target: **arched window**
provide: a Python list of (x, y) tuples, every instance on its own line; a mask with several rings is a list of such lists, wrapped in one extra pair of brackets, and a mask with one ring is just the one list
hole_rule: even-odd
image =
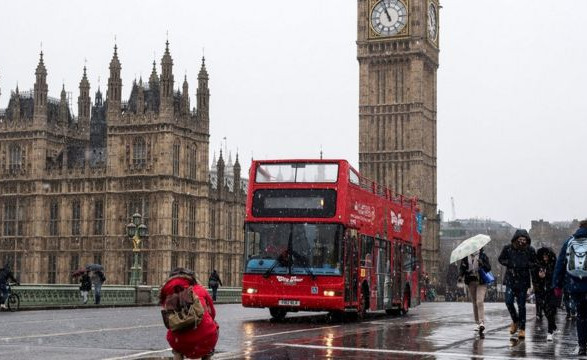
[(53, 200), (50, 204), (49, 230), (49, 235), (54, 236), (60, 235), (59, 234), (59, 206), (57, 201)]
[(196, 173), (197, 155), (196, 146), (192, 145), (189, 151), (188, 156), (188, 162), (187, 160), (188, 166), (188, 177), (191, 179), (196, 179)]
[(175, 176), (179, 176), (179, 172), (180, 152), (180, 144), (176, 142), (173, 146), (173, 175)]
[(80, 235), (81, 231), (81, 205), (79, 200), (73, 200), (71, 205), (72, 207), (71, 212), (72, 210), (72, 219), (71, 226), (72, 224), (71, 232), (72, 230), (72, 235)]
[(179, 210), (179, 206), (177, 202), (178, 201), (173, 201), (172, 206), (172, 235), (177, 237), (178, 233), (178, 228)]
[(146, 164), (146, 146), (145, 141), (142, 137), (138, 137), (134, 139), (133, 146), (133, 165), (140, 168), (145, 166)]
[(16, 171), (21, 169), (22, 165), (22, 151), (20, 146), (16, 144), (12, 144), (9, 148), (9, 167), (10, 171)]

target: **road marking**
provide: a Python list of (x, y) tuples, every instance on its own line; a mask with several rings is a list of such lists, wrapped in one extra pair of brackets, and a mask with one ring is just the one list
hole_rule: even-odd
[(158, 323), (159, 324), (146, 325), (142, 325), (130, 327), (112, 328), (101, 329), (91, 330), (85, 330), (70, 332), (58, 333), (42, 334), (21, 336), (9, 337), (4, 337), (0, 338), (0, 341), (6, 341), (19, 339), (36, 338), (52, 337), (72, 335), (81, 334), (102, 332), (113, 331), (118, 331), (145, 328), (159, 327), (162, 325)]
[(479, 355), (459, 353), (441, 352), (430, 352), (416, 351), (402, 350), (380, 349), (361, 348), (343, 347), (312, 345), (280, 343), (274, 343), (275, 346), (289, 347), (322, 350), (335, 350), (344, 351), (365, 352), (378, 353), (397, 354), (406, 355), (429, 356), (444, 356), (452, 358), (466, 358), (483, 359), (506, 360), (514, 359), (535, 360), (539, 360), (539, 358), (520, 357), (502, 356)]
[(253, 336), (252, 338), (259, 338), (273, 336), (287, 334), (310, 331), (334, 328), (340, 327), (340, 325), (335, 325), (337, 326), (330, 326), (314, 328), (295, 330), (282, 332), (266, 334)]
[(148, 351), (119, 357), (107, 358), (102, 360), (116, 360), (131, 359), (144, 356), (147, 355), (158, 354), (156, 353), (171, 352), (173, 348), (168, 348), (166, 349), (150, 351)]

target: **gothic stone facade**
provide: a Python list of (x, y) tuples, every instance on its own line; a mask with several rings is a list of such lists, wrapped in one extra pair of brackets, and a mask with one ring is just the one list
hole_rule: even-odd
[(221, 153), (216, 176), (211, 182), (208, 168), (209, 152), (209, 100), (208, 75), (203, 58), (197, 80), (196, 107), (190, 109), (188, 81), (184, 79), (181, 90), (174, 91), (173, 61), (167, 43), (161, 62), (161, 75), (157, 74), (155, 62), (148, 83), (133, 81), (129, 101), (121, 101), (121, 64), (115, 47), (111, 62), (106, 97), (103, 101), (99, 88), (92, 105), (85, 66), (79, 88), (78, 115), (74, 118), (68, 104), (66, 91), (62, 90), (60, 100), (48, 97), (47, 74), (42, 52), (35, 74), (34, 90), (27, 92), (11, 91), (8, 107), (0, 112), (0, 261), (9, 262), (23, 283), (71, 283), (71, 272), (92, 262), (104, 265), (110, 285), (129, 283), (133, 244), (124, 233), (133, 213), (141, 213), (149, 230), (141, 251), (144, 284), (161, 284), (172, 267), (183, 266), (195, 270), (199, 278), (205, 282), (210, 271), (216, 267), (226, 285), (239, 285), (242, 263), (245, 192), (238, 162), (231, 164), (233, 179), (227, 179)]
[(439, 218), (437, 212), (437, 180), (436, 169), (437, 149), (436, 130), (438, 47), (438, 4), (436, 0), (358, 0), (358, 20), (357, 55), (360, 73), (359, 116), (359, 165), (361, 173), (398, 193), (408, 196), (417, 196), (425, 219), (424, 224), (422, 252), (424, 268), (434, 280), (438, 271), (439, 237)]

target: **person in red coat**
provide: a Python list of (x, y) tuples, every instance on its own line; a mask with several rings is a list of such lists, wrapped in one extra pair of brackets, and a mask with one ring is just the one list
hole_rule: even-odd
[(205, 310), (201, 323), (194, 329), (179, 332), (175, 332), (168, 330), (166, 338), (172, 349), (174, 354), (174, 360), (181, 360), (185, 357), (193, 359), (201, 358), (204, 359), (209, 359), (214, 351), (215, 346), (218, 340), (219, 332), (218, 324), (214, 320), (216, 314), (212, 299), (205, 288), (198, 284), (192, 272), (189, 270), (181, 268), (176, 268), (171, 272), (170, 277), (160, 290), (160, 304), (164, 306), (166, 297), (174, 293), (175, 287), (179, 285), (185, 288), (193, 286), (194, 295), (197, 295)]

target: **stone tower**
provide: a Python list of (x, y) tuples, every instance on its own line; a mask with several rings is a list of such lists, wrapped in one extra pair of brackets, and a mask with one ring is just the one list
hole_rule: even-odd
[(359, 125), (359, 166), (362, 174), (397, 193), (408, 196), (417, 196), (424, 217), (423, 226), (422, 254), (424, 270), (434, 276), (438, 270), (439, 226), (437, 211), (437, 133), (436, 129), (438, 48), (438, 0), (358, 0), (358, 27), (357, 50), (360, 72)]

